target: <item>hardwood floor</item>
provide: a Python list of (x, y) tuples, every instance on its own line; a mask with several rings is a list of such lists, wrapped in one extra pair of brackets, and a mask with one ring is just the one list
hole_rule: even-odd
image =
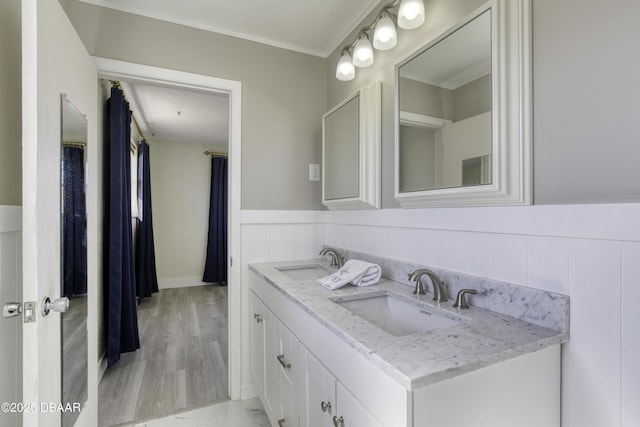
[(184, 288), (166, 289), (144, 300), (138, 307), (139, 327), (141, 349), (135, 352), (123, 354), (119, 363), (106, 371), (99, 387), (99, 421), (101, 426), (112, 426), (161, 417), (181, 411), (197, 408), (228, 399), (228, 363), (227, 288), (214, 285)]
[[(71, 297), (68, 311), (62, 314), (62, 349), (63, 353), (62, 362), (62, 402), (72, 404), (76, 403), (85, 404), (88, 395), (87, 384), (88, 357), (87, 350), (87, 294)], [(80, 413), (75, 411), (62, 413), (62, 426), (73, 426)]]

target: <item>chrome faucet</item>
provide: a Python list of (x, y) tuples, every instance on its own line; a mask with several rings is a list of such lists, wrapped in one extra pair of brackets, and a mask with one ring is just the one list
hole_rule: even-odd
[(427, 269), (418, 269), (408, 275), (409, 280), (416, 283), (416, 287), (413, 293), (417, 295), (423, 295), (427, 293), (424, 289), (424, 286), (421, 281), (421, 277), (424, 275), (428, 275), (431, 280), (433, 284), (434, 292), (434, 296), (433, 300), (439, 302), (446, 302), (447, 298), (444, 294), (443, 288), (443, 284), (437, 274), (431, 270)]
[(329, 247), (325, 247), (320, 251), (319, 255), (324, 256), (329, 254), (331, 258), (331, 262), (330, 265), (334, 267), (341, 268), (344, 264), (344, 258), (342, 254), (336, 249)]

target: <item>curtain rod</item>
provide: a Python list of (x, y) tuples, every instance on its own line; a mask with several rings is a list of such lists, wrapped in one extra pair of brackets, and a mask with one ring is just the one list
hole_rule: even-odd
[[(141, 140), (145, 140), (146, 142), (146, 138), (142, 132), (138, 123), (132, 111), (132, 120), (140, 136)], [(120, 82), (116, 80), (109, 80), (112, 86), (113, 86), (119, 89), (124, 92), (124, 91)]]
[(83, 142), (76, 142), (71, 141), (67, 142), (63, 142), (63, 146), (76, 147), (85, 148), (87, 144)]
[(203, 154), (208, 156), (215, 157), (222, 157), (226, 158), (228, 157), (228, 153), (217, 152), (209, 151), (204, 151), (204, 153)]

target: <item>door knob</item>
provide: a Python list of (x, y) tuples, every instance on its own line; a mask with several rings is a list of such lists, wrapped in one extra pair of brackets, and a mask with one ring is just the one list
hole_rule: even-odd
[(47, 316), (51, 310), (58, 312), (63, 313), (67, 311), (69, 307), (69, 299), (66, 297), (58, 298), (52, 302), (48, 296), (43, 299), (41, 311), (43, 316)]

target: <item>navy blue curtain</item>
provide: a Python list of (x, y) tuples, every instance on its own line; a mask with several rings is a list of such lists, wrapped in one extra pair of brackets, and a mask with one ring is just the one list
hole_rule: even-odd
[(227, 187), (227, 159), (222, 157), (212, 157), (212, 164), (211, 187), (207, 253), (203, 281), (217, 283), (221, 285), (227, 285)]
[(62, 226), (63, 252), (63, 295), (70, 298), (76, 295), (81, 295), (87, 293), (87, 230), (86, 209), (84, 148), (76, 146), (63, 146), (62, 178), (63, 198), (63, 222)]
[(140, 222), (136, 242), (136, 263), (137, 295), (139, 300), (145, 297), (150, 297), (153, 293), (158, 292), (158, 287), (156, 269), (152, 214), (151, 191), (150, 169), (149, 146), (146, 141), (142, 141), (138, 148), (138, 199), (142, 201), (139, 205), (139, 217)]
[(105, 170), (106, 175), (105, 226), (104, 240), (105, 244), (105, 261), (104, 265), (105, 277), (105, 318), (107, 341), (106, 345), (109, 368), (119, 361), (121, 353), (134, 351), (140, 347), (138, 328), (132, 230), (131, 201), (130, 143), (131, 121), (131, 112), (122, 91), (113, 86), (110, 98), (107, 102), (107, 139), (108, 143)]

